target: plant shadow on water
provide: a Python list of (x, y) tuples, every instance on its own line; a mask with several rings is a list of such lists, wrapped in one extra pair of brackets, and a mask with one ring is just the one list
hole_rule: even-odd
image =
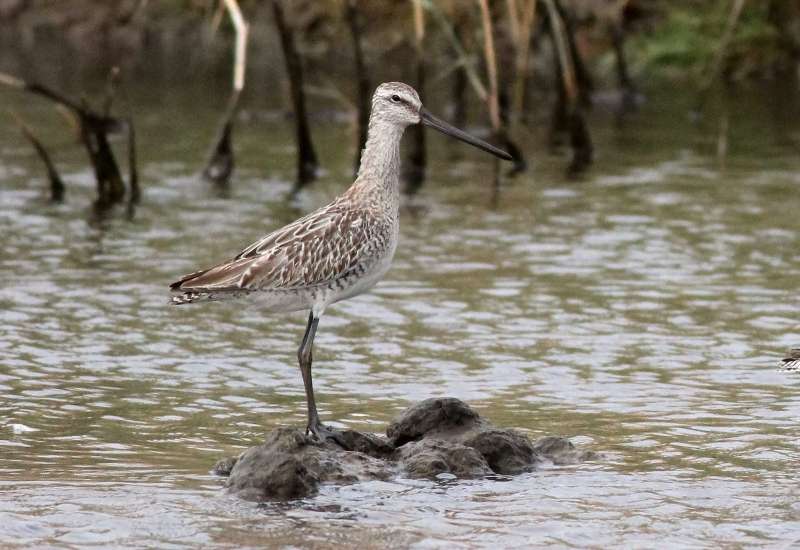
[[(793, 116), (777, 121), (755, 97), (733, 98), (727, 162), (718, 166), (714, 124), (691, 126), (681, 97), (656, 95), (619, 126), (609, 114), (594, 112), (596, 165), (578, 181), (565, 181), (562, 160), (540, 155), (533, 171), (503, 185), (492, 206), (491, 163), (469, 150), (457, 161), (446, 154), (456, 146), (430, 136), (430, 180), (402, 212), (401, 241), (393, 269), (373, 292), (330, 308), (317, 342), (314, 374), (322, 416), (338, 426), (377, 431), (411, 402), (441, 394), (462, 398), (498, 426), (518, 428), (532, 437), (559, 433), (608, 455), (602, 462), (544, 469), (508, 479), (371, 481), (342, 487), (324, 486), (318, 496), (293, 503), (253, 505), (224, 494), (221, 481), (207, 473), (215, 460), (259, 442), (275, 425), (305, 425), (304, 393), (294, 355), (306, 315), (264, 316), (256, 308), (225, 304), (169, 309), (166, 286), (177, 275), (226, 258), (264, 233), (327, 201), (352, 179), (352, 149), (341, 147), (342, 128), (331, 123), (315, 129), (319, 155), (329, 172), (289, 203), (293, 165), (289, 127), (283, 121), (245, 120), (237, 127), (237, 172), (223, 197), (196, 176), (217, 118), (216, 107), (186, 100), (177, 89), (142, 112), (158, 113), (139, 124), (144, 198), (134, 218), (86, 224), (93, 183), (80, 154), (53, 144), (68, 189), (65, 205), (44, 207), (45, 186), (37, 161), (14, 134), (0, 132), (0, 234), (0, 358), (0, 491), (0, 544), (131, 546), (250, 546), (263, 545), (484, 547), (553, 544), (580, 546), (788, 545), (797, 540), (800, 524), (795, 465), (800, 455), (798, 376), (775, 369), (783, 351), (797, 344), (800, 301), (796, 286), (800, 197)], [(0, 91), (3, 100), (45, 129), (45, 108)]]

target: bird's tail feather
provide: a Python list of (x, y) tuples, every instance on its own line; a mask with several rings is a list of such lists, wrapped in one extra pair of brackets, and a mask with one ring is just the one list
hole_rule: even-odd
[(188, 290), (181, 293), (171, 296), (170, 305), (179, 305), (202, 302), (227, 300), (236, 298), (249, 293), (247, 290), (222, 290), (218, 291), (206, 290)]

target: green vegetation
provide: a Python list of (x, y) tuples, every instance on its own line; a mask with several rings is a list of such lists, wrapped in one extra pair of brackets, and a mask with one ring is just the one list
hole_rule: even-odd
[(737, 0), (703, 1), (684, 0), (676, 2), (662, 2), (649, 14), (643, 30), (633, 33), (629, 50), (636, 66), (650, 72), (666, 72), (672, 75), (699, 76), (713, 63), (726, 31), (726, 26), (731, 26), (730, 40), (720, 61), (722, 74), (733, 80), (755, 77), (770, 77), (790, 69), (797, 62), (796, 39), (792, 34), (792, 26), (797, 24), (800, 13), (800, 7), (784, 0), (770, 1), (745, 1), (738, 19), (731, 21), (732, 13), (736, 6)]

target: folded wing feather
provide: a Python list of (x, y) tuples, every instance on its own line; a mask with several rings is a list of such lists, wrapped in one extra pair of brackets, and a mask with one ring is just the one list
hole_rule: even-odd
[(366, 261), (374, 246), (370, 239), (374, 229), (374, 218), (365, 211), (340, 208), (334, 203), (266, 236), (245, 249), (231, 261), (184, 276), (169, 287), (175, 291), (223, 291), (300, 288), (324, 283), (345, 275), (357, 265)]

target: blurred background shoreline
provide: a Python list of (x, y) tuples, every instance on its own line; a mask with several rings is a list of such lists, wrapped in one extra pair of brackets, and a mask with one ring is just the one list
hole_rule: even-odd
[[(215, 0), (154, 1), (150, 0), (0, 0), (0, 69), (27, 79), (68, 86), (85, 80), (104, 79), (112, 67), (120, 67), (129, 79), (163, 80), (207, 77), (229, 78), (233, 45), (233, 30)], [(564, 0), (559, 3), (574, 28), (575, 42), (592, 75), (607, 89), (615, 86), (615, 32), (619, 35), (632, 78), (646, 89), (650, 80), (661, 86), (664, 81), (701, 83), (718, 50), (738, 1), (660, 0)], [(755, 83), (778, 79), (796, 81), (800, 59), (800, 4), (786, 0), (743, 1), (722, 61), (721, 80), (730, 83)], [(287, 20), (296, 34), (309, 79), (317, 85), (352, 73), (352, 53), (339, 0), (284, 2)], [(366, 64), (376, 83), (386, 78), (413, 80), (413, 24), (409, 1), (359, 2)], [(248, 78), (255, 78), (254, 92), (283, 78), (282, 55), (268, 1), (243, 0), (240, 4), (250, 28)], [(449, 0), (434, 3), (454, 29), (464, 29), (463, 43), (468, 45), (480, 39), (480, 16), (474, 2)], [(504, 1), (490, 2), (501, 74), (508, 65), (514, 24)], [(444, 79), (457, 69), (440, 59), (449, 57), (450, 44), (433, 19), (428, 20), (426, 51), (436, 66), (432, 79)], [(531, 60), (534, 88), (546, 88), (551, 79), (549, 43), (535, 23), (532, 33)], [(545, 8), (539, 1), (537, 19)], [(517, 0), (520, 11), (525, 0)]]

